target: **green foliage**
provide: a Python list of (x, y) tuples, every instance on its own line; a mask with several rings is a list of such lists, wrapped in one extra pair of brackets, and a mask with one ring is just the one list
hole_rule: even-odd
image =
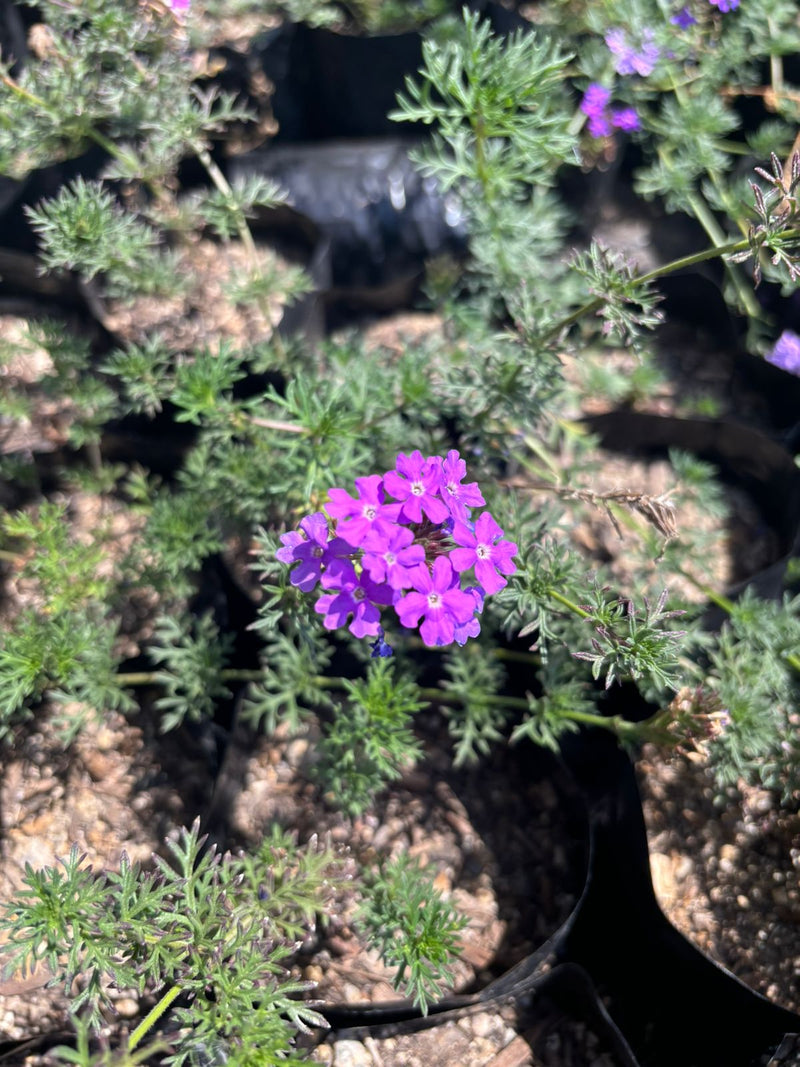
[(214, 188), (198, 198), (196, 205), (196, 210), (201, 220), (220, 238), (227, 239), (239, 234), (242, 220), (253, 216), (256, 212), (256, 208), (272, 208), (285, 201), (285, 197), (276, 184), (261, 176), (251, 175), (227, 189)]
[(242, 354), (223, 344), (218, 351), (204, 349), (195, 353), (193, 358), (180, 362), (175, 369), (175, 379), (170, 398), (179, 410), (175, 421), (199, 424), (206, 418), (217, 416), (229, 406), (226, 394), (236, 382), (245, 376)]
[(240, 859), (205, 849), (197, 825), (168, 840), (170, 860), (155, 856), (156, 871), (146, 872), (123, 856), (118, 872), (93, 871), (75, 847), (60, 868), (26, 869), (25, 887), (0, 909), (0, 928), (10, 936), (2, 948), (8, 972), (44, 959), (58, 983), (68, 987), (78, 980), (70, 1008), (78, 1022), (78, 1057), (64, 1061), (89, 1064), (85, 1025), (100, 1025), (113, 988), (153, 992), (179, 1028), (171, 1033), (171, 1065), (192, 1064), (202, 1047), (224, 1046), (230, 1064), (285, 1063), (296, 1031), (324, 1024), (317, 1013), (296, 998), (308, 985), (288, 978), (285, 968), (297, 934), (313, 925), (314, 912), (325, 908), (335, 879), (341, 876), (341, 862), (330, 849), (312, 841), (301, 849), (284, 833), (275, 829), (254, 856)]
[(569, 56), (533, 32), (516, 32), (505, 40), (493, 37), (489, 24), (464, 9), (463, 32), (454, 40), (425, 39), (420, 80), (408, 78), (398, 111), (391, 116), (401, 121), (416, 121), (435, 126), (432, 145), (417, 155), (424, 173), (434, 174), (444, 189), (468, 179), (498, 199), (518, 193), (518, 182), (550, 181), (554, 168), (568, 155), (574, 142), (568, 131), (569, 118), (560, 90)]
[(779, 791), (787, 802), (800, 787), (800, 726), (796, 712), (800, 687), (800, 597), (785, 596), (781, 602), (765, 601), (748, 589), (733, 606), (710, 654), (711, 668), (709, 679), (723, 710), (723, 717), (708, 746), (719, 783), (733, 785), (741, 777)]
[(635, 269), (621, 257), (593, 241), (588, 251), (576, 254), (573, 261), (573, 269), (586, 280), (589, 293), (597, 299), (604, 322), (603, 332), (612, 344), (628, 346), (635, 350), (639, 347), (643, 330), (652, 330), (664, 317), (654, 308), (660, 297), (653, 290), (651, 285), (644, 285), (637, 279)]
[(664, 591), (653, 606), (644, 597), (644, 610), (640, 615), (631, 600), (607, 599), (604, 591), (596, 590), (587, 606), (588, 618), (596, 636), (591, 638), (592, 651), (580, 651), (572, 653), (576, 658), (592, 663), (592, 677), (598, 679), (605, 675), (605, 689), (628, 678), (649, 684), (659, 690), (677, 689), (679, 684), (677, 656), (685, 631), (663, 629), (660, 621), (684, 614), (679, 610), (665, 611), (668, 591)]
[(421, 749), (412, 732), (411, 718), (423, 706), (415, 683), (407, 677), (396, 678), (393, 664), (388, 659), (379, 659), (370, 663), (365, 679), (342, 680), (348, 701), (334, 708), (334, 719), (327, 728), (319, 747), (318, 773), (336, 806), (351, 815), (361, 814), (371, 803), (377, 793), (394, 780), (419, 756)]
[(231, 695), (221, 678), (232, 647), (233, 636), (221, 633), (209, 613), (195, 618), (186, 617), (161, 616), (156, 622), (153, 641), (147, 652), (156, 665), (163, 665), (154, 676), (154, 681), (163, 686), (166, 695), (157, 699), (156, 707), (161, 713), (161, 731), (167, 732), (179, 726), (187, 719), (193, 723), (212, 716), (216, 702)]
[(539, 680), (542, 691), (538, 697), (528, 693), (529, 711), (515, 727), (511, 735), (511, 741), (516, 742), (526, 739), (556, 752), (559, 748), (559, 739), (564, 733), (578, 731), (579, 725), (572, 717), (576, 713), (594, 713), (595, 706), (585, 681), (572, 677), (567, 656), (562, 652), (557, 656), (552, 657), (542, 668)]
[(41, 242), (40, 258), (48, 270), (77, 270), (89, 279), (102, 272), (118, 283), (134, 286), (142, 275), (158, 241), (157, 234), (118, 206), (109, 192), (98, 182), (88, 182), (79, 177), (61, 190), (56, 198), (45, 201), (27, 211), (32, 224)]
[(252, 725), (260, 727), (267, 733), (273, 733), (279, 723), (286, 723), (289, 729), (295, 733), (314, 710), (323, 710), (331, 705), (331, 696), (324, 687), (324, 674), (332, 656), (332, 649), (319, 640), (319, 625), (307, 633), (300, 629), (295, 635), (273, 634), (266, 639), (262, 660), (264, 677), (262, 681), (253, 683), (248, 688), (239, 713)]
[(101, 365), (101, 369), (116, 380), (125, 400), (129, 413), (144, 414), (151, 417), (161, 411), (164, 399), (168, 395), (169, 369), (171, 362), (171, 356), (158, 335), (152, 335), (139, 344), (129, 344), (126, 348), (113, 350)]
[(106, 551), (102, 529), (89, 540), (79, 541), (71, 531), (67, 521), (67, 509), (64, 504), (46, 501), (33, 512), (21, 511), (0, 517), (0, 529), (9, 547), (19, 545), (23, 553), (19, 573), (20, 579), (35, 582), (46, 614), (56, 617), (94, 601), (102, 601), (110, 594), (113, 582), (110, 576), (100, 576), (100, 566)]
[(447, 697), (454, 699), (455, 707), (446, 709), (449, 730), (456, 742), (454, 760), (455, 765), (477, 762), (479, 755), (487, 755), (492, 743), (503, 739), (502, 728), (507, 717), (507, 710), (497, 701), (498, 694), (502, 692), (505, 673), (500, 663), (491, 657), (491, 652), (482, 644), (472, 643), (455, 653), (446, 654), (445, 663), (445, 676), (443, 687)]
[(458, 948), (458, 935), (468, 921), (435, 890), (430, 878), (411, 857), (405, 854), (386, 864), (366, 879), (367, 895), (360, 909), (358, 922), (386, 965), (398, 968), (395, 984), (398, 989), (405, 983), (406, 994), (426, 1015), (428, 1005), (433, 997), (439, 994), (441, 985), (450, 980), (450, 965)]

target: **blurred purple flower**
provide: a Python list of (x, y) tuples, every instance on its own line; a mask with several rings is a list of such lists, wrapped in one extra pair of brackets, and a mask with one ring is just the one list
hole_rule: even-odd
[(692, 15), (688, 7), (683, 7), (681, 10), (671, 17), (670, 22), (681, 29), (685, 29), (697, 23), (697, 19)]
[(635, 109), (630, 107), (611, 111), (611, 123), (614, 127), (627, 132), (635, 131), (641, 128), (641, 124)]
[(800, 376), (800, 336), (792, 331), (786, 330), (781, 334), (772, 351), (766, 355), (767, 361), (788, 372)]
[(598, 83), (590, 83), (586, 90), (579, 109), (588, 117), (588, 128), (591, 135), (597, 138), (608, 136), (612, 130), (606, 116), (606, 109), (611, 97), (611, 90)]
[(727, 13), (738, 8), (740, 0), (709, 0), (710, 3), (718, 8), (720, 12)]
[(175, 15), (180, 16), (188, 14), (191, 6), (191, 0), (168, 0), (171, 9)]
[(642, 77), (647, 77), (652, 73), (659, 57), (659, 49), (654, 43), (652, 30), (645, 29), (641, 37), (638, 51), (635, 44), (630, 42), (625, 30), (621, 28), (615, 28), (608, 31), (605, 35), (605, 43), (616, 59), (615, 69), (619, 75), (627, 75), (636, 74)]

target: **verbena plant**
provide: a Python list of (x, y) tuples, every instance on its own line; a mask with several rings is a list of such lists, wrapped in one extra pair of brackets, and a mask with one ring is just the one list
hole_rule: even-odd
[[(136, 685), (159, 685), (162, 729), (209, 717), (234, 686), (249, 683), (240, 715), (265, 731), (323, 721), (316, 771), (322, 796), (353, 817), (420, 755), (413, 716), (430, 703), (447, 715), (458, 763), (476, 759), (496, 743), (526, 739), (555, 749), (565, 731), (602, 727), (632, 747), (645, 740), (706, 747), (723, 785), (745, 777), (791, 796), (800, 784), (797, 759), (798, 600), (729, 599), (703, 577), (709, 544), (681, 520), (686, 501), (721, 514), (725, 504), (710, 467), (675, 453), (675, 489), (669, 496), (593, 489), (594, 442), (573, 421), (584, 388), (618, 403), (646, 395), (664, 379), (651, 350), (662, 276), (716, 258), (724, 265), (724, 297), (748, 323), (751, 347), (790, 371), (800, 367), (800, 338), (778, 332), (755, 298), (762, 277), (791, 291), (798, 277), (800, 156), (792, 153), (800, 95), (786, 80), (782, 57), (800, 51), (794, 2), (611, 0), (603, 4), (548, 1), (529, 30), (499, 39), (476, 14), (446, 15), (430, 26), (419, 73), (408, 80), (394, 117), (430, 128), (414, 160), (461, 207), (470, 235), (467, 261), (429, 271), (429, 303), (442, 315), (442, 332), (389, 358), (365, 347), (357, 332), (320, 346), (276, 340), (243, 349), (227, 344), (175, 354), (157, 334), (96, 358), (85, 341), (52, 321), (31, 325), (31, 344), (48, 352), (51, 366), (33, 391), (2, 384), (1, 414), (23, 420), (41, 395), (69, 398), (69, 442), (76, 462), (61, 474), (59, 495), (2, 516), (3, 560), (31, 597), (7, 622), (0, 649), (0, 734), (5, 745), (50, 703), (65, 743), (110, 709), (137, 715)], [(266, 270), (246, 222), (253, 209), (279, 203), (282, 192), (260, 178), (232, 188), (214, 159), (212, 141), (251, 118), (235, 99), (195, 85), (190, 49), (204, 5), (150, 0), (42, 0), (31, 54), (0, 69), (0, 171), (16, 179), (53, 162), (84, 157), (86, 173), (28, 210), (44, 270), (71, 271), (116, 301), (174, 291), (180, 244), (198, 231), (242, 243), (250, 265), (234, 296), (241, 303), (293, 298), (309, 284), (299, 272)], [(312, 842), (301, 849), (277, 831), (253, 857), (219, 857), (203, 849), (195, 827), (177, 837), (154, 871), (91, 872), (74, 852), (59, 868), (28, 872), (25, 889), (2, 909), (11, 967), (42, 959), (70, 991), (78, 1045), (59, 1054), (66, 1063), (133, 1063), (160, 1053), (170, 1064), (291, 1062), (294, 1031), (321, 1022), (281, 968), (345, 871), (344, 860)], [(561, 181), (571, 169), (612, 166), (631, 141), (642, 158), (633, 180), (637, 195), (699, 222), (709, 243), (648, 272), (596, 241), (578, 248)], [(361, 925), (424, 1011), (456, 952), (461, 921), (418, 869), (404, 862), (376, 870), (364, 880)], [(255, 629), (263, 641), (260, 667), (244, 673), (231, 665), (232, 636), (186, 608), (203, 561), (237, 540), (254, 544), (252, 567), (264, 590)], [(109, 420), (166, 411), (195, 429), (193, 441), (169, 485), (139, 467), (106, 462), (99, 447)], [(78, 485), (125, 504), (142, 525), (132, 551), (116, 553), (111, 528), (75, 538), (63, 493)], [(579, 510), (599, 509), (627, 538), (631, 588), (621, 589), (568, 536)], [(124, 674), (117, 639), (126, 600), (139, 588), (157, 592), (160, 613), (149, 650), (153, 671)], [(111, 987), (152, 995), (154, 1008), (116, 1051), (96, 1051), (91, 1038), (104, 1016)], [(696, 607), (670, 589), (676, 576), (695, 583), (729, 615), (719, 634), (705, 633)], [(622, 682), (635, 684), (655, 709), (642, 723), (608, 713), (607, 696)], [(4, 475), (37, 496), (37, 473), (23, 453), (3, 456)], [(206, 168), (207, 189), (183, 192), (175, 174), (187, 155)], [(358, 3), (349, 12), (372, 26), (393, 24), (397, 7)], [(235, 383), (267, 369), (283, 383), (242, 399)], [(609, 348), (631, 350), (637, 369), (625, 378), (606, 365)], [(764, 104), (759, 123), (744, 133), (737, 105), (743, 98)], [(586, 366), (581, 385), (564, 381), (563, 356), (577, 352)]]

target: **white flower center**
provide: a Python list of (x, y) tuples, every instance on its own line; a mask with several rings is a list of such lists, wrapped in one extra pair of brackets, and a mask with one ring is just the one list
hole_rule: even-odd
[(458, 487), (457, 483), (451, 482), (446, 484), (446, 489), (448, 493), (452, 496), (456, 496), (458, 491)]
[(475, 551), (478, 558), (482, 560), (488, 560), (491, 556), (491, 546), (484, 543), (479, 543), (476, 547)]
[(427, 602), (429, 607), (437, 611), (442, 605), (442, 600), (440, 594), (434, 591), (427, 595)]
[(423, 495), (425, 491), (424, 483), (418, 481), (410, 483), (410, 491), (412, 495), (419, 496)]
[(384, 559), (387, 565), (391, 566), (396, 563), (396, 556), (391, 552), (386, 552), (384, 555)]
[(374, 505), (368, 504), (363, 507), (362, 512), (362, 516), (369, 521), (373, 521), (375, 518), (377, 513), (377, 509)]
[(362, 588), (356, 587), (352, 593), (353, 600), (358, 601), (364, 600), (366, 596), (365, 592)]

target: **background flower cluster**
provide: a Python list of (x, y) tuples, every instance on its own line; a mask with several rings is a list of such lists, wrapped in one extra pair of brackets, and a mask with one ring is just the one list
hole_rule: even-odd
[[(513, 574), (517, 544), (504, 539), (503, 530), (487, 510), (472, 519), (472, 509), (486, 504), (477, 483), (464, 483), (467, 467), (457, 450), (425, 458), (417, 449), (409, 455), (399, 453), (393, 471), (355, 479), (356, 497), (340, 488), (331, 488), (326, 509), (303, 518), (299, 530), (283, 534), (276, 559), (294, 567), (290, 582), (304, 592), (311, 592), (319, 583), (323, 589), (314, 607), (328, 630), (347, 626), (356, 637), (376, 637), (372, 655), (391, 655), (381, 624), (381, 609), (392, 606), (404, 628), (418, 628), (426, 646), (462, 644), (479, 633), (484, 598), (507, 585), (505, 575)], [(472, 572), (475, 582), (462, 586), (462, 579)]]

